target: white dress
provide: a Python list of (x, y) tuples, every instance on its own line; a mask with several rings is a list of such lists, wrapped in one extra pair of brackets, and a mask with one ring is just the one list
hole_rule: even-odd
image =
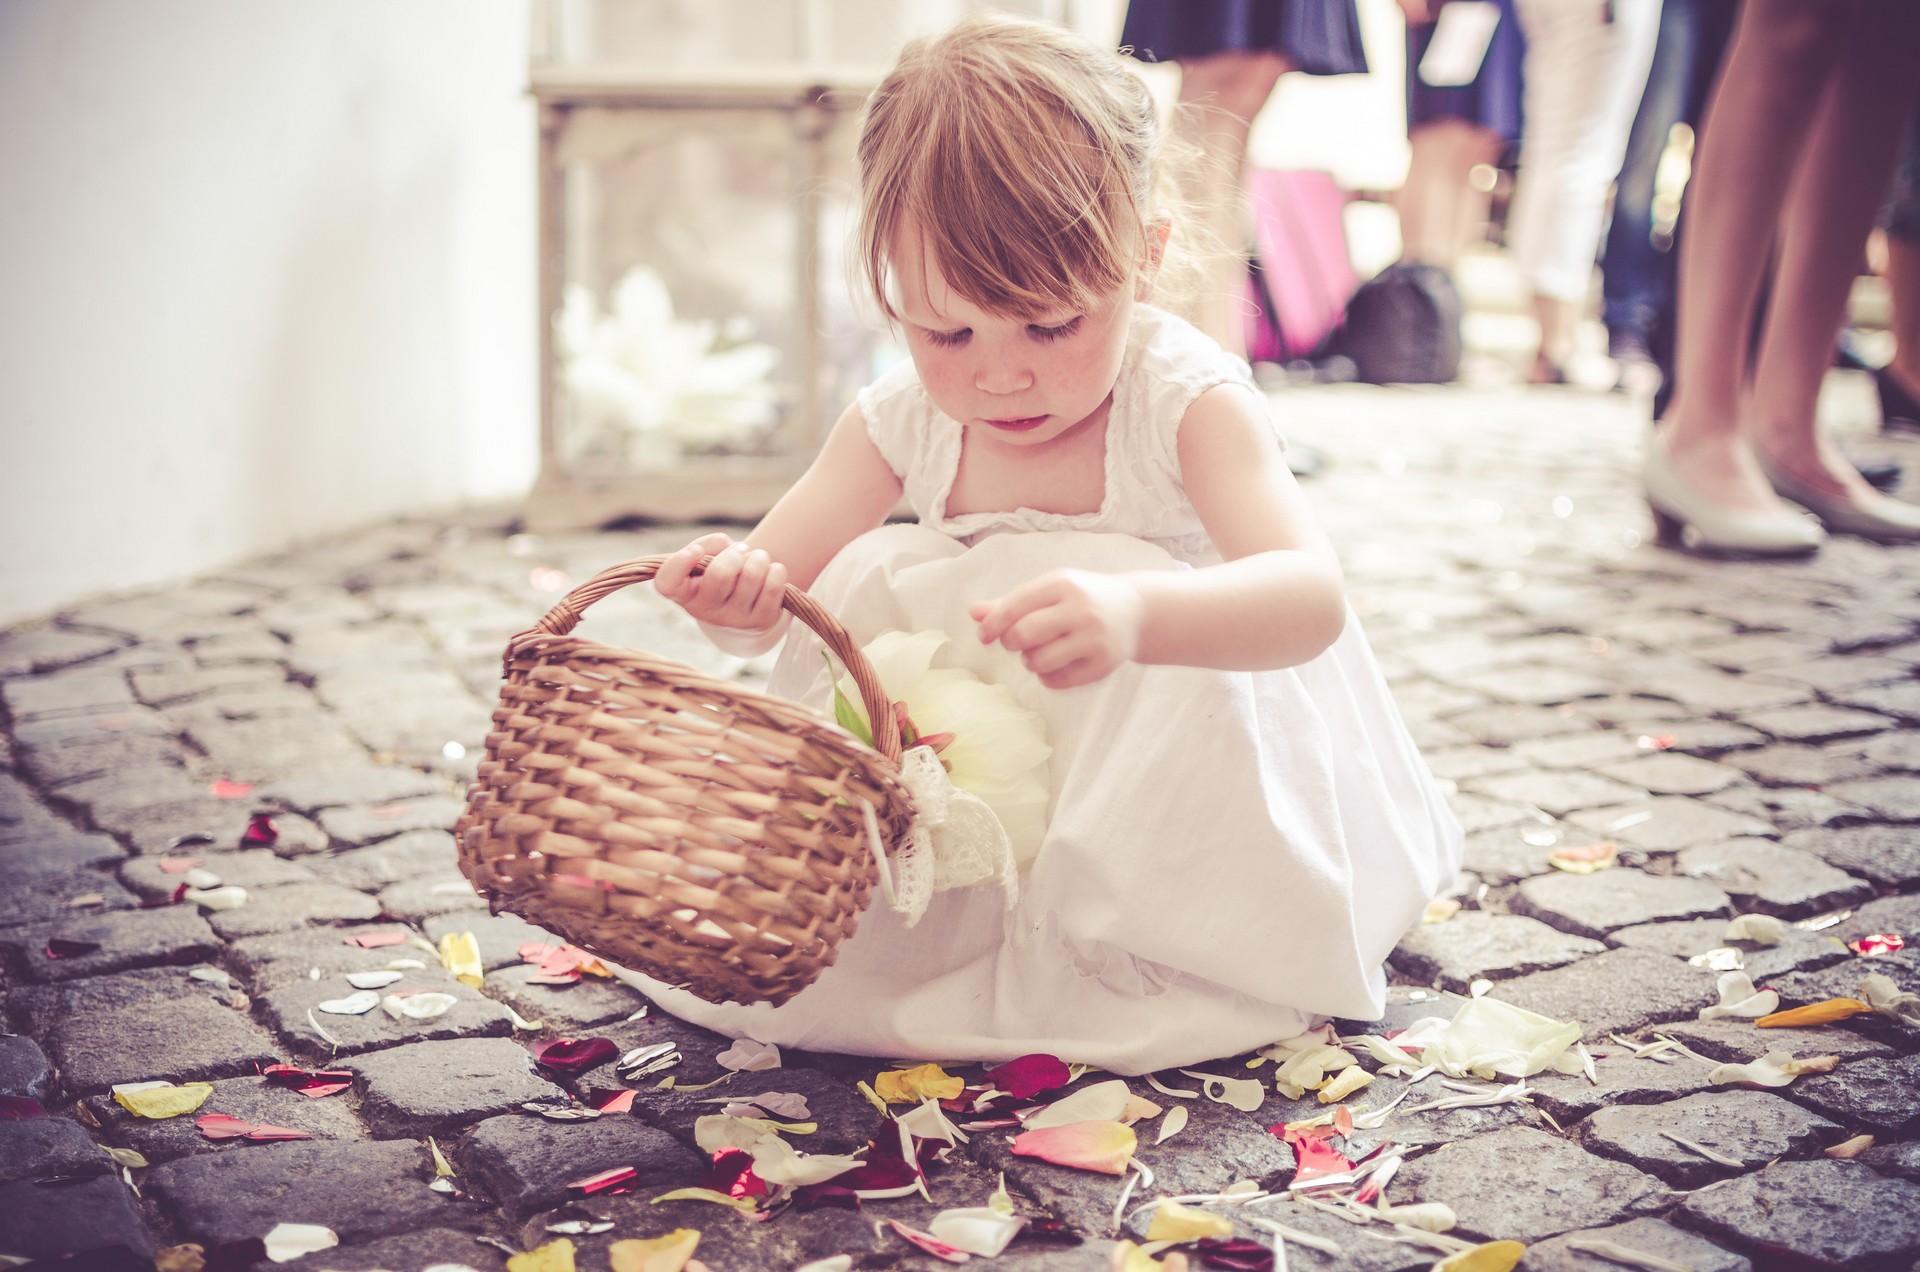
[[(1139, 307), (1107, 425), (1104, 503), (1095, 513), (1070, 515), (1028, 510), (948, 516), (945, 505), (959, 462), (963, 428), (934, 408), (908, 363), (883, 377), (859, 397), (870, 435), (903, 484), (920, 523), (882, 527), (847, 545), (810, 589), (863, 645), (887, 629), (952, 633), (937, 665), (963, 667), (1010, 690), (1047, 721), (1052, 802), (1045, 836), (1011, 910), (996, 883), (939, 893), (913, 928), (876, 896), (833, 967), (785, 1006), (714, 1004), (650, 981), (647, 992), (674, 1015), (733, 1036), (813, 1050), (902, 1058), (999, 1061), (1040, 1051), (1125, 1074), (1209, 1061), (1298, 1034), (1328, 1015), (1371, 1020), (1383, 1008), (1383, 959), (1458, 869), (1462, 834), (1406, 731), (1356, 619), (1319, 658), (1286, 670), (1246, 672), (1129, 664), (1091, 686), (1049, 691), (1002, 648), (981, 646), (966, 608), (1053, 568), (1186, 570), (1219, 560), (1181, 486), (1175, 437), (1186, 408), (1210, 386), (1247, 380), (1246, 368), (1178, 318)], [(772, 690), (831, 714), (830, 689), (817, 638), (797, 625), (773, 672)]]

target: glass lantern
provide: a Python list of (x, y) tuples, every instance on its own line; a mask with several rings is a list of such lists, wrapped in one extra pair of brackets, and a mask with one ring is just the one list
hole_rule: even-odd
[[(853, 394), (901, 353), (855, 302), (847, 256), (855, 210), (853, 151), (859, 106), (909, 36), (948, 25), (979, 4), (952, 0), (536, 0), (530, 86), (538, 108), (542, 438), (540, 473), (528, 502), (526, 525), (535, 532), (594, 527), (625, 518), (755, 521), (802, 471)], [(1066, 0), (1002, 1), (998, 9), (1062, 21)]]

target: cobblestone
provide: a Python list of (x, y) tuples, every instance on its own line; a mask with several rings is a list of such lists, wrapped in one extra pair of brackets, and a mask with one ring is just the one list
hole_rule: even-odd
[[(520, 1251), (545, 1242), (569, 1182), (602, 1163), (641, 1165), (645, 1187), (588, 1201), (616, 1230), (574, 1238), (584, 1270), (604, 1268), (611, 1241), (695, 1226), (713, 1272), (759, 1272), (844, 1253), (862, 1267), (934, 1268), (875, 1218), (925, 1225), (942, 1206), (984, 1203), (1001, 1174), (1022, 1213), (1058, 1216), (1086, 1239), (1070, 1247), (1022, 1239), (995, 1262), (1007, 1272), (1105, 1272), (1119, 1180), (1010, 1155), (1006, 1130), (980, 1130), (928, 1173), (930, 1194), (746, 1222), (704, 1203), (650, 1199), (702, 1175), (692, 1126), (730, 1097), (797, 1091), (818, 1127), (803, 1152), (854, 1152), (886, 1129), (858, 1088), (885, 1060), (788, 1052), (782, 1069), (725, 1076), (721, 1037), (663, 1015), (607, 981), (536, 987), (518, 948), (551, 935), (511, 914), (492, 915), (457, 873), (449, 834), (478, 754), (501, 643), (553, 603), (526, 581), (534, 563), (584, 578), (605, 564), (684, 543), (687, 527), (515, 539), (485, 514), (375, 527), (181, 587), (75, 605), (69, 615), (0, 634), (0, 932), (10, 1035), (0, 1034), (0, 1094), (40, 1100), (49, 1117), (0, 1124), (0, 1216), (31, 1216), (0, 1253), (48, 1254), (251, 1238), (283, 1220), (333, 1225), (342, 1246), (284, 1265), (299, 1272), (505, 1266), (481, 1233)], [(1713, 562), (1653, 549), (1627, 473), (1644, 424), (1616, 397), (1341, 388), (1291, 391), (1289, 419), (1334, 462), (1306, 488), (1342, 549), (1353, 596), (1408, 720), (1469, 830), (1462, 912), (1409, 933), (1391, 958), (1388, 1006), (1379, 1022), (1338, 1022), (1348, 1037), (1457, 1013), (1473, 980), (1495, 980), (1494, 997), (1581, 1025), (1595, 1074), (1535, 1074), (1530, 1103), (1418, 1111), (1448, 1090), (1430, 1077), (1383, 1125), (1335, 1142), (1359, 1156), (1390, 1140), (1415, 1151), (1391, 1187), (1395, 1202), (1447, 1201), (1468, 1236), (1531, 1241), (1523, 1268), (1599, 1271), (1620, 1266), (1572, 1248), (1576, 1230), (1704, 1272), (1786, 1265), (1905, 1269), (1920, 1247), (1858, 1217), (1914, 1210), (1920, 1035), (1878, 1015), (1794, 1031), (1694, 1016), (1716, 997), (1717, 966), (1733, 958), (1791, 1005), (1853, 994), (1868, 971), (1920, 991), (1920, 955), (1856, 956), (1841, 943), (1881, 930), (1920, 940), (1920, 682), (1913, 552), (1837, 538), (1805, 564)], [(1192, 1118), (1166, 1143), (1143, 1121), (1136, 1202), (1250, 1179), (1284, 1189), (1298, 1160), (1271, 1126), (1328, 1114), (1312, 1093), (1251, 1111), (1163, 1096), (1136, 1080), (1130, 1089)], [(610, 1064), (557, 1082), (536, 1071), (528, 1048), (564, 1035), (679, 1046), (672, 1089), (635, 1081), (635, 1113), (550, 1122), (521, 1108), (621, 1085)], [(1413, 1272), (1436, 1258), (1294, 1201), (1257, 1212), (1338, 1244), (1339, 1257), (1290, 1241), (1290, 1268)], [(651, 597), (625, 596), (596, 608), (598, 633), (755, 683), (767, 667), (719, 657), (680, 614)], [(1631, 1054), (1658, 1033), (1716, 1062), (1752, 1060), (1770, 1047), (1840, 1060), (1770, 1093), (1707, 1085), (1708, 1064)], [(342, 975), (398, 964), (401, 989), (447, 990), (457, 1007), (428, 1022), (313, 1012), (354, 991)], [(110, 1099), (108, 1085), (154, 1079), (209, 1080), (214, 1094), (192, 1116), (138, 1120)], [(189, 856), (251, 897), (234, 911), (165, 904), (183, 879), (158, 859)], [(1754, 909), (1794, 918), (1853, 912), (1769, 947), (1723, 941), (1727, 918)], [(318, 1100), (266, 1083), (257, 1069), (281, 1059), (350, 1070), (353, 1087)], [(143, 1152), (137, 1202), (116, 1173), (48, 1188), (32, 1172), (100, 1169), (89, 1143)], [(207, 1111), (307, 1131), (312, 1141), (209, 1140), (194, 1124)], [(476, 991), (439, 967), (438, 939), (471, 930), (487, 976)], [(1589, 877), (1555, 871), (1551, 851), (1605, 840), (1621, 845), (1621, 863)], [(427, 1135), (452, 1157), (465, 1200), (432, 1193)], [(1817, 1157), (1825, 1143), (1867, 1132), (1881, 1141), (1856, 1163)], [(276, 810), (272, 850), (238, 847), (254, 808)], [(1408, 1089), (1404, 1078), (1377, 1077), (1349, 1106), (1377, 1110)], [(1741, 1168), (1715, 1167), (1660, 1131), (1731, 1152)], [(186, 963), (230, 973), (231, 988), (189, 979)], [(1200, 1069), (1265, 1079), (1233, 1057)], [(220, 779), (254, 782), (238, 799), (214, 798)], [(347, 940), (376, 932), (403, 938), (369, 950)], [(1726, 1178), (1681, 1200), (1667, 1186)]]

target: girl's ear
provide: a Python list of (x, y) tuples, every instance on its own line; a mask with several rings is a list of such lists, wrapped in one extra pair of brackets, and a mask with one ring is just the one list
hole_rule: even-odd
[(1164, 259), (1171, 229), (1171, 219), (1163, 213), (1147, 223), (1145, 240), (1136, 278), (1136, 301), (1145, 301), (1150, 297), (1155, 279)]

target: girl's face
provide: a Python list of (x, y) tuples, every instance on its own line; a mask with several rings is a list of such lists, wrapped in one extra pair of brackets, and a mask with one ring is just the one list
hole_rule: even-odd
[(992, 314), (953, 292), (922, 253), (915, 268), (895, 269), (896, 302), (914, 364), (935, 406), (962, 425), (1014, 447), (1038, 447), (1103, 416), (1125, 352), (1134, 300), (1126, 288), (1085, 310), (1064, 309), (1027, 320)]

